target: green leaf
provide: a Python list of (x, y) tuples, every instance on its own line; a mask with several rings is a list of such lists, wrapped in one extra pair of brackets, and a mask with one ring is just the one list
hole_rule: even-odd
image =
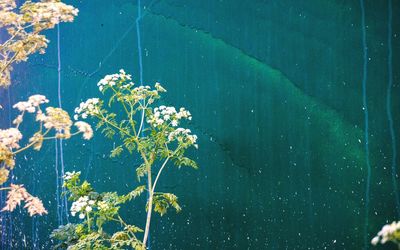
[(127, 194), (128, 195), (120, 196), (120, 202), (123, 203), (130, 200), (134, 199), (139, 196), (145, 191), (146, 187), (145, 185), (141, 185), (143, 186), (139, 186), (132, 191)]
[(143, 232), (144, 231), (140, 228), (136, 226), (132, 225), (129, 225), (124, 228), (124, 229), (130, 232), (135, 233), (139, 232)]
[(123, 147), (121, 146), (119, 146), (117, 147), (112, 150), (111, 151), (110, 157), (114, 158), (115, 157), (120, 156), (120, 155), (123, 151)]
[(145, 176), (147, 173), (147, 168), (145, 163), (141, 164), (136, 170), (136, 172), (139, 182), (140, 180), (140, 178)]
[(98, 130), (105, 124), (103, 120), (101, 120), (97, 123), (96, 128), (96, 130)]
[(178, 203), (178, 199), (177, 196), (171, 193), (155, 193), (153, 197), (154, 211), (159, 213), (162, 217), (166, 212), (171, 205), (176, 211), (176, 212), (180, 212), (181, 208)]
[(59, 226), (57, 229), (53, 230), (51, 234), (50, 233), (50, 238), (55, 241), (59, 243), (54, 246), (53, 245), (53, 249), (65, 249), (69, 246), (73, 245), (77, 243), (79, 239), (79, 235), (76, 233), (78, 225), (77, 224), (73, 224), (67, 223), (69, 224)]
[(154, 199), (153, 203), (154, 205), (154, 211), (158, 213), (162, 216), (166, 213), (169, 206), (167, 202), (164, 200)]
[(180, 212), (181, 210), (181, 208), (178, 203), (178, 197), (175, 195), (171, 193), (165, 193), (164, 192), (163, 197), (165, 197), (169, 204), (174, 208), (175, 208), (176, 212)]
[(124, 140), (123, 142), (125, 147), (129, 152), (130, 153), (132, 153), (136, 146), (135, 141), (135, 139), (130, 137), (125, 139)]
[(130, 197), (134, 198), (133, 199), (139, 196), (145, 191), (146, 187), (145, 185), (141, 185), (143, 186), (139, 186), (135, 189), (129, 193)]
[(103, 130), (101, 131), (107, 138), (112, 139), (115, 134), (115, 131), (111, 128), (107, 126), (108, 127), (103, 128)]
[(180, 157), (176, 158), (175, 162), (173, 163), (179, 167), (183, 166), (187, 166), (191, 167), (195, 169), (198, 169), (197, 163), (193, 160), (189, 158), (185, 157), (181, 156), (183, 157)]

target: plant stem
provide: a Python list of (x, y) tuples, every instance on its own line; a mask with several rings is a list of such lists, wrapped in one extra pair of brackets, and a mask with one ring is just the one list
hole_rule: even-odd
[(87, 214), (87, 218), (88, 228), (88, 232), (90, 232), (90, 219), (89, 212), (85, 213)]
[[(171, 157), (173, 157), (178, 151), (182, 147), (177, 147), (177, 149), (171, 154), (166, 158), (159, 171), (157, 175), (153, 185), (152, 192), (154, 195), (155, 188), (159, 178), (163, 170)], [(167, 150), (168, 150), (168, 147), (166, 143), (165, 145)]]
[(102, 121), (103, 121), (116, 129), (122, 133), (123, 133), (129, 137), (137, 138), (135, 137), (137, 136), (132, 136), (130, 133), (126, 132), (119, 127), (112, 123), (108, 120), (101, 114), (99, 115), (95, 115), (96, 117)]
[(154, 191), (159, 178), (161, 174), (161, 173), (165, 167), (167, 163), (170, 158), (171, 157), (167, 157), (160, 169), (157, 175), (152, 188), (152, 192), (154, 195)]
[(147, 241), (149, 232), (151, 219), (152, 211), (153, 200), (152, 181), (151, 170), (151, 166), (148, 162), (143, 152), (141, 154), (145, 161), (147, 166), (148, 186), (148, 191), (149, 195), (148, 202), (146, 223), (143, 241), (143, 245), (146, 246)]
[(7, 62), (3, 68), (1, 68), (0, 73), (3, 73), (14, 61), (17, 56), (20, 52), (18, 50), (12, 57), (10, 60), (10, 61)]
[[(35, 139), (34, 141), (24, 147), (17, 150), (13, 152), (11, 152), (15, 155), (29, 148), (35, 144), (36, 143), (38, 142)], [(49, 133), (50, 129), (49, 129), (42, 135), (43, 137)]]

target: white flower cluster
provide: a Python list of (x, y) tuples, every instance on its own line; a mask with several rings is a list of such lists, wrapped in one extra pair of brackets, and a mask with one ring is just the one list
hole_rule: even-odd
[(11, 128), (7, 129), (0, 129), (0, 145), (1, 145), (7, 148), (18, 148), (20, 147), (18, 143), (22, 139), (22, 135), (20, 131), (16, 128)]
[(180, 120), (183, 119), (187, 119), (191, 121), (192, 117), (189, 111), (185, 110), (185, 108), (180, 108), (179, 112), (176, 111), (175, 107), (167, 107), (163, 105), (158, 107), (154, 108), (153, 113), (147, 121), (148, 123), (154, 127), (160, 126), (164, 124), (171, 125), (174, 127), (178, 126)]
[(66, 172), (64, 176), (63, 177), (64, 180), (66, 181), (72, 179), (74, 176), (79, 175), (81, 174), (80, 170), (79, 172), (72, 171), (74, 172)]
[(395, 222), (395, 221), (390, 224), (384, 225), (382, 228), (375, 237), (371, 240), (371, 244), (376, 245), (379, 243), (383, 244), (389, 241), (398, 242), (400, 239), (400, 238), (398, 238), (400, 234), (400, 220), (399, 222)]
[[(126, 73), (122, 68), (117, 74), (106, 75), (105, 77), (98, 82), (97, 86), (98, 86), (100, 91), (103, 91), (104, 88), (109, 86), (112, 87), (116, 85), (118, 81), (122, 81), (131, 80), (131, 75), (127, 74)], [(128, 85), (133, 85), (133, 83), (129, 83)], [(125, 86), (126, 88), (125, 84), (123, 87)]]
[(80, 219), (84, 219), (85, 217), (85, 213), (91, 212), (93, 209), (93, 205), (95, 205), (96, 201), (94, 200), (90, 200), (88, 196), (82, 196), (84, 197), (80, 197), (77, 201), (73, 202), (71, 208), (70, 207), (71, 215), (74, 216), (77, 214), (75, 213), (79, 213), (79, 217)]
[(197, 136), (192, 134), (190, 129), (178, 128), (177, 129), (170, 133), (169, 132), (168, 139), (169, 141), (173, 141), (176, 140), (180, 142), (188, 142), (193, 145), (197, 148), (199, 146), (196, 144), (197, 140)]
[(28, 98), (28, 101), (25, 101), (19, 102), (12, 106), (22, 112), (26, 112), (33, 113), (35, 112), (37, 107), (39, 107), (39, 105), (46, 103), (50, 102), (49, 101), (45, 96), (41, 95), (33, 95)]
[(75, 108), (75, 112), (74, 119), (77, 120), (78, 120), (79, 116), (85, 119), (90, 115), (95, 115), (99, 113), (99, 109), (98, 105), (100, 101), (99, 102), (99, 98), (91, 98), (83, 102), (81, 102), (79, 107)]
[(93, 131), (91, 127), (88, 123), (82, 121), (78, 121), (77, 123), (76, 121), (74, 125), (78, 128), (78, 131), (82, 133), (83, 133), (83, 138), (86, 140), (90, 140), (93, 136)]
[[(157, 91), (152, 91), (150, 86), (141, 86), (134, 88), (132, 91), (132, 97), (137, 101), (139, 101), (145, 99), (145, 98), (153, 95), (157, 95)], [(150, 104), (154, 101), (152, 101), (148, 104)]]

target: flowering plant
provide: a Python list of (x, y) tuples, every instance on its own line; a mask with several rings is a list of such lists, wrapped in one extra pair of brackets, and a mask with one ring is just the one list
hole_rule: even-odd
[[(82, 219), (81, 223), (64, 225), (53, 231), (50, 237), (60, 242), (53, 249), (125, 249), (122, 247), (131, 247), (137, 250), (145, 250), (142, 242), (138, 239), (136, 234), (144, 231), (133, 225), (129, 225), (122, 217), (119, 212), (121, 205), (139, 196), (145, 190), (145, 186), (140, 186), (125, 195), (119, 195), (115, 192), (111, 192), (97, 193), (87, 181), (80, 181), (80, 172), (67, 172), (64, 177), (64, 186), (67, 190), (66, 193), (73, 202), (70, 209), (72, 217), (79, 214), (79, 219)], [(117, 226), (117, 230), (111, 233), (107, 233), (104, 226), (111, 223)]]
[(0, 28), (4, 28), (8, 34), (8, 38), (4, 43), (0, 44), (0, 87), (5, 87), (10, 85), (10, 74), (12, 70), (12, 64), (27, 60), (30, 55), (38, 52), (42, 54), (45, 53), (45, 49), (49, 41), (46, 38), (41, 32), (47, 29), (54, 28), (59, 22), (72, 22), (78, 13), (78, 9), (63, 3), (59, 0), (42, 0), (39, 2), (26, 1), (18, 10), (15, 0), (2, 0), (0, 3)]
[[(73, 123), (67, 112), (60, 108), (48, 107), (43, 110), (43, 105), (48, 103), (49, 101), (44, 95), (32, 95), (25, 101), (16, 103), (13, 107), (19, 111), (19, 115), (13, 121), (14, 126), (6, 129), (0, 129), (0, 185), (3, 185), (8, 179), (10, 171), (15, 167), (15, 155), (31, 147), (35, 150), (40, 150), (44, 141), (59, 138), (68, 139), (72, 136), (79, 134), (83, 134), (83, 138), (88, 140), (92, 137), (93, 131), (90, 125), (82, 121), (78, 121), (74, 124), (77, 128), (75, 132), (71, 133), (71, 128)], [(10, 187), (2, 187), (0, 190), (8, 190), (6, 205), (1, 211), (12, 211), (23, 201), (27, 202), (25, 206), (31, 216), (37, 214), (41, 215), (48, 212), (44, 208), (42, 202), (37, 198), (30, 195), (22, 185), (17, 185), (11, 184)], [(23, 136), (19, 129), (27, 114), (33, 114), (38, 125), (38, 129), (28, 140), (25, 144), (21, 146), (21, 142)]]
[[(152, 214), (153, 210), (163, 216), (171, 206), (178, 212), (182, 209), (178, 203), (178, 197), (171, 193), (156, 192), (156, 187), (162, 173), (170, 162), (177, 166), (189, 166), (197, 169), (197, 163), (185, 155), (187, 149), (191, 147), (197, 148), (197, 137), (189, 129), (178, 127), (186, 120), (192, 120), (191, 113), (184, 108), (177, 109), (163, 105), (155, 106), (156, 102), (160, 99), (160, 94), (167, 91), (157, 82), (153, 88), (146, 86), (135, 86), (130, 77), (123, 69), (118, 73), (106, 76), (97, 83), (101, 93), (107, 96), (107, 103), (98, 98), (92, 98), (80, 104), (75, 111), (74, 119), (91, 117), (97, 120), (97, 128), (107, 137), (114, 140), (117, 145), (111, 152), (111, 157), (117, 157), (125, 151), (131, 154), (138, 154), (143, 162), (136, 170), (138, 179), (147, 176), (147, 187), (143, 186), (139, 187), (140, 191), (146, 190), (148, 199), (146, 207), (147, 213), (143, 239), (140, 246), (146, 247)], [(81, 213), (82, 209), (86, 209), (84, 205), (72, 205), (78, 209), (70, 212), (77, 213), (85, 219), (83, 223), (88, 224), (88, 217)], [(87, 194), (74, 195), (72, 199), (77, 204), (88, 201)], [(110, 110), (117, 107), (123, 112), (117, 114)], [(157, 174), (153, 180), (153, 172)]]
[(399, 249), (400, 249), (400, 221), (395, 223), (395, 221), (390, 224), (385, 224), (375, 237), (371, 240), (371, 244), (376, 245), (379, 243), (384, 244), (388, 242), (392, 242), (396, 244)]

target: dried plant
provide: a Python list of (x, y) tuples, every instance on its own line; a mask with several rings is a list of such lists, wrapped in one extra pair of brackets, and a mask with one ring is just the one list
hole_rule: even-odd
[[(5, 30), (8, 35), (0, 46), (0, 87), (8, 87), (11, 83), (11, 73), (14, 64), (28, 60), (29, 56), (38, 52), (44, 54), (49, 41), (42, 32), (46, 30), (51, 29), (61, 22), (72, 22), (79, 10), (58, 0), (42, 0), (34, 2), (29, 0), (24, 2), (18, 9), (15, 0), (2, 0), (0, 3), (0, 28)], [(43, 141), (58, 138), (62, 138), (67, 139), (76, 134), (83, 133), (85, 139), (90, 139), (93, 134), (91, 127), (87, 123), (77, 122), (76, 124), (78, 131), (72, 134), (70, 131), (73, 124), (67, 112), (59, 108), (49, 107), (42, 111), (41, 105), (48, 103), (48, 100), (43, 95), (32, 95), (27, 101), (17, 103), (12, 107), (17, 108), (20, 113), (13, 122), (15, 127), (4, 129), (0, 129), (0, 185), (6, 183), (9, 178), (10, 172), (15, 166), (15, 155), (31, 147), (36, 150), (40, 150), (42, 146)], [(37, 214), (41, 215), (47, 213), (41, 201), (36, 197), (30, 195), (22, 185), (11, 184), (9, 187), (1, 187), (0, 191), (8, 190), (6, 205), (1, 211), (13, 211), (18, 204), (19, 206), (23, 200), (27, 204), (23, 207), (27, 209), (30, 216)], [(23, 136), (19, 129), (26, 113), (31, 113), (35, 114), (39, 127), (38, 131), (31, 136), (26, 144), (21, 147), (21, 141)]]
[(7, 211), (12, 212), (17, 206), (21, 205), (22, 200), (23, 201), (27, 204), (23, 207), (27, 209), (30, 216), (47, 214), (48, 213), (46, 209), (45, 209), (41, 200), (36, 197), (35, 197), (28, 193), (26, 189), (21, 185), (17, 185), (11, 184), (10, 187), (0, 189), (0, 190), (4, 190), (8, 189), (9, 190), (7, 196), (6, 204), (5, 207), (0, 211)]
[(26, 1), (18, 10), (15, 0), (2, 0), (0, 3), (0, 27), (7, 31), (8, 36), (7, 40), (0, 44), (0, 87), (6, 87), (10, 85), (11, 81), (10, 76), (13, 64), (23, 61), (27, 61), (29, 56), (38, 52), (43, 54), (49, 42), (45, 35), (41, 34), (44, 30), (51, 29), (61, 22), (72, 22), (79, 11), (72, 6), (63, 3), (59, 0), (42, 0), (39, 2)]
[[(40, 150), (44, 141), (59, 138), (68, 139), (77, 134), (82, 134), (84, 139), (89, 140), (93, 135), (93, 131), (90, 125), (82, 121), (75, 121), (76, 131), (71, 133), (73, 123), (67, 112), (60, 108), (48, 107), (43, 112), (43, 105), (46, 105), (49, 101), (44, 95), (34, 95), (29, 97), (27, 101), (18, 102), (13, 107), (20, 112), (13, 121), (14, 127), (4, 129), (0, 129), (0, 185), (4, 184), (8, 179), (10, 170), (14, 169), (15, 163), (15, 155), (30, 148), (36, 150)], [(21, 205), (21, 201), (25, 201), (28, 212), (31, 216), (38, 214), (42, 215), (46, 211), (41, 201), (37, 198), (29, 194), (23, 186), (11, 184), (10, 187), (6, 187), (0, 188), (0, 190), (8, 190), (6, 206), (1, 211), (13, 211), (17, 205)], [(30, 136), (27, 142), (22, 144), (23, 136), (19, 129), (23, 123), (24, 119), (27, 114), (33, 115), (36, 121), (38, 130)]]

